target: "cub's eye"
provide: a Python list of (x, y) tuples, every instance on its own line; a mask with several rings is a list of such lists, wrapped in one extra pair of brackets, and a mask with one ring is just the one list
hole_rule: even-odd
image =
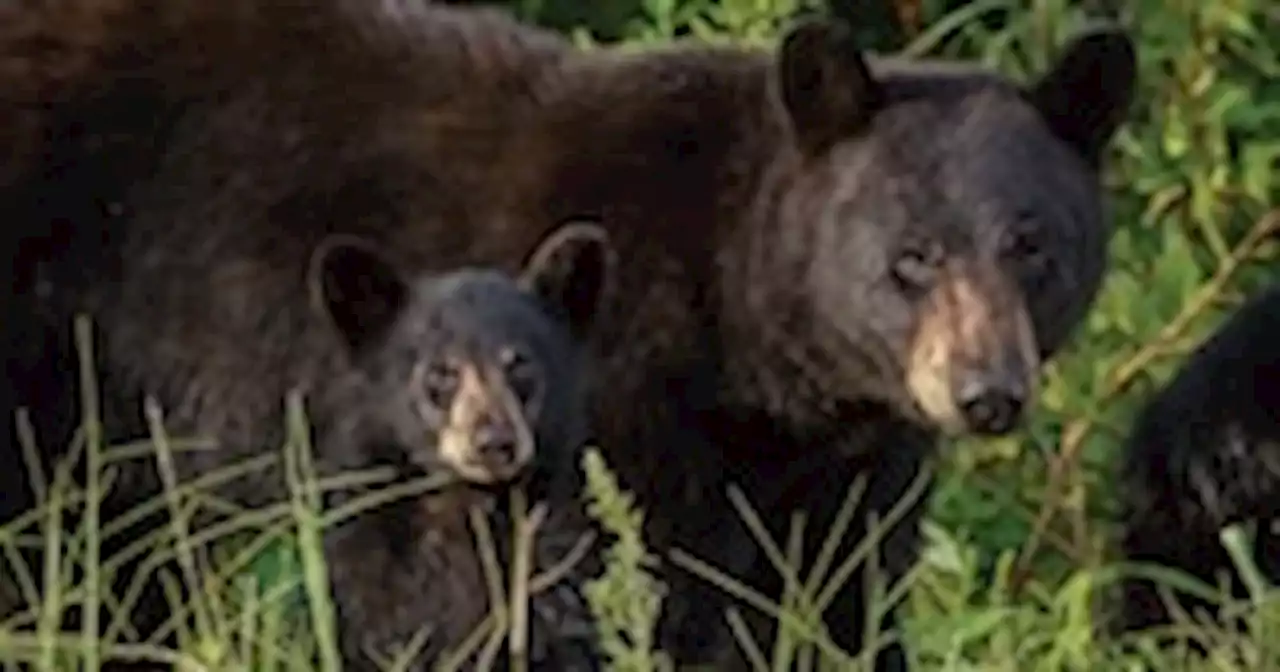
[(424, 392), (430, 402), (438, 407), (444, 407), (455, 394), (459, 379), (458, 368), (448, 361), (435, 361), (426, 365), (422, 375), (421, 383)]
[(528, 404), (538, 391), (538, 376), (532, 361), (527, 354), (517, 348), (504, 348), (499, 354), (499, 363), (513, 392), (523, 404)]
[(891, 273), (894, 280), (903, 290), (920, 290), (926, 288), (933, 283), (940, 268), (943, 254), (940, 247), (935, 245), (923, 244), (905, 247), (891, 266)]

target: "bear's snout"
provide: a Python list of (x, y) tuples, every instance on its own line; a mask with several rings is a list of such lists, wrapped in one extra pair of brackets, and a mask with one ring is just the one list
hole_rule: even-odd
[(461, 478), (475, 483), (488, 484), (511, 480), (520, 475), (533, 461), (534, 450), (532, 434), (516, 400), (504, 384), (487, 380), (477, 366), (464, 366), (461, 370), (455, 394), (448, 407), (444, 426), (440, 432), (439, 452), (441, 460)]
[(487, 426), (479, 428), (474, 435), (475, 456), (497, 480), (506, 480), (516, 477), (531, 460), (532, 451), (526, 440), (507, 422), (490, 422)]
[(955, 396), (959, 410), (967, 427), (975, 434), (995, 436), (1006, 434), (1014, 429), (1018, 424), (1028, 396), (1024, 376), (1017, 372), (1006, 370), (989, 370), (972, 372), (959, 378), (956, 382), (957, 392)]
[(1033, 399), (1033, 391), (1040, 364), (1034, 330), (1020, 288), (1000, 271), (975, 265), (948, 267), (923, 303), (911, 345), (906, 385), (925, 419), (949, 434), (1005, 435), (1017, 428)]

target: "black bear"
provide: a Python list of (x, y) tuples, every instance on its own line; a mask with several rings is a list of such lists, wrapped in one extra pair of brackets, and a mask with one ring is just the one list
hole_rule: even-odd
[[(605, 239), (596, 227), (574, 223), (555, 231), (531, 259), (518, 282), (494, 271), (464, 269), (410, 282), (374, 246), (337, 237), (317, 251), (313, 286), (350, 354), (351, 368), (327, 383), (312, 405), (320, 419), (318, 462), (349, 473), (377, 465), (391, 466), (398, 473), (455, 476), (463, 481), (362, 513), (324, 536), (345, 660), (350, 669), (377, 669), (365, 646), (388, 662), (408, 647), (419, 628), (432, 628), (412, 670), (439, 661), (446, 648), (455, 650), (490, 614), (489, 593), (469, 523), (469, 509), (478, 508), (507, 523), (504, 495), (515, 482), (527, 479), (528, 496), (547, 507), (544, 553), (567, 550), (592, 535), (580, 503), (579, 453), (586, 431), (580, 344), (587, 333), (612, 264)], [(558, 614), (550, 624), (534, 620), (533, 643), (543, 649), (537, 661), (550, 670), (591, 669), (592, 659), (565, 658), (590, 651), (590, 619), (574, 583), (553, 586), (550, 609), (535, 596), (531, 615)], [(501, 524), (491, 532), (496, 543), (511, 539), (514, 531)], [(539, 557), (534, 567), (552, 567), (562, 558)], [(331, 498), (334, 505), (350, 504), (355, 491)], [(560, 631), (577, 625), (579, 644)], [(508, 553), (499, 553), (505, 567), (512, 564)]]
[[(23, 245), (14, 284), (30, 289), (20, 314), (98, 311), (116, 337), (106, 354), (121, 390), (158, 389), (188, 404), (177, 415), (215, 414), (237, 401), (198, 372), (230, 373), (316, 338), (284, 331), (269, 316), (295, 301), (293, 289), (262, 280), (335, 232), (373, 239), (416, 273), (476, 264), (514, 273), (554, 222), (581, 217), (602, 222), (620, 259), (617, 287), (591, 340), (600, 367), (590, 386), (592, 434), (620, 478), (646, 510), (646, 538), (658, 554), (680, 546), (777, 597), (782, 582), (768, 563), (748, 551), (724, 488), (737, 483), (780, 538), (793, 509), (806, 511), (810, 559), (855, 476), (869, 484), (840, 555), (865, 535), (865, 521), (898, 501), (946, 433), (1006, 434), (1030, 404), (1039, 364), (1059, 350), (1091, 305), (1104, 272), (1110, 227), (1099, 177), (1107, 143), (1125, 116), (1134, 85), (1135, 47), (1118, 29), (1095, 29), (1067, 46), (1051, 70), (1025, 85), (971, 65), (867, 57), (841, 24), (814, 19), (795, 25), (772, 50), (687, 44), (638, 51), (574, 50), (564, 41), (484, 11), (411, 2), (80, 0), (3, 10), (24, 20), (0, 25), (1, 86), (15, 122), (2, 204)], [(662, 642), (683, 662), (714, 657), (724, 635), (719, 591), (680, 571), (665, 571), (671, 585)], [(62, 399), (41, 371), (59, 370), (35, 326), (17, 335), (19, 401)], [(833, 641), (851, 653), (862, 646), (864, 595), (856, 575), (836, 595), (825, 617)], [(917, 559), (919, 505), (883, 544), (881, 567), (894, 579)], [(904, 667), (900, 645), (881, 655), (878, 670)]]
[[(425, 669), (472, 634), (492, 609), (481, 561), (469, 527), (472, 508), (487, 515), (502, 570), (514, 565), (509, 541), (514, 533), (507, 506), (512, 487), (521, 485), (530, 502), (544, 509), (529, 564), (535, 573), (556, 565), (595, 535), (580, 501), (579, 451), (587, 437), (583, 345), (615, 264), (602, 230), (589, 224), (568, 224), (552, 232), (533, 253), (518, 279), (487, 269), (461, 269), (409, 280), (384, 251), (356, 237), (337, 235), (320, 243), (305, 274), (309, 298), (291, 318), (327, 336), (329, 343), (281, 360), (261, 362), (263, 372), (280, 368), (280, 378), (307, 387), (316, 443), (315, 465), (322, 476), (388, 466), (403, 480), (425, 475), (438, 480), (432, 491), (361, 512), (325, 534), (325, 550), (344, 655), (351, 669), (376, 669), (375, 660), (395, 657), (424, 626), (430, 628), (428, 646), (417, 652), (413, 669)], [(530, 601), (529, 638), (537, 669), (595, 669), (592, 630), (579, 585), (599, 569), (591, 555), (569, 566), (572, 573), (545, 586)], [(219, 455), (174, 460), (181, 470), (204, 470), (279, 442), (280, 417), (256, 427), (240, 427), (249, 415), (227, 406), (223, 425), (197, 425), (192, 431), (216, 437), (229, 425), (263, 441), (245, 444), (221, 443)], [(240, 398), (265, 404), (267, 394), (260, 376), (243, 378)], [(368, 487), (327, 493), (329, 507), (355, 504)], [(146, 602), (135, 620), (144, 626), (160, 616), (160, 604)]]
[[(885, 514), (918, 475), (942, 433), (1001, 434), (1012, 430), (1031, 401), (1039, 364), (1057, 352), (1090, 307), (1105, 271), (1110, 225), (1098, 177), (1107, 143), (1129, 109), (1137, 58), (1129, 37), (1114, 28), (1093, 30), (1068, 45), (1050, 72), (1024, 86), (969, 65), (865, 58), (839, 24), (806, 20), (787, 31), (773, 56), (743, 49), (692, 45), (567, 59), (541, 84), (539, 113), (520, 126), (502, 165), (510, 168), (502, 214), (487, 220), (514, 224), (475, 235), (472, 258), (509, 263), (534, 234), (527, 224), (574, 215), (599, 217), (622, 258), (616, 306), (597, 337), (602, 361), (593, 430), (624, 485), (642, 497), (651, 544), (661, 551), (680, 546), (776, 597), (783, 582), (763, 556), (744, 554), (724, 488), (736, 483), (763, 514), (775, 539), (784, 539), (792, 509), (806, 512), (804, 558), (813, 558), (853, 479), (865, 475), (867, 488), (838, 558), (864, 537), (867, 517)], [(726, 636), (715, 589), (670, 571), (666, 642), (683, 661), (708, 656)], [(825, 617), (832, 639), (848, 652), (861, 648), (865, 597), (856, 574), (834, 598)], [(917, 505), (882, 544), (880, 567), (889, 581), (900, 577), (918, 556)], [(903, 649), (892, 644), (877, 661), (878, 671), (905, 668)], [(765, 618), (755, 628), (757, 641), (770, 641)]]
[[(1280, 504), (1280, 363), (1280, 286), (1272, 286), (1249, 299), (1182, 363), (1173, 377), (1151, 396), (1135, 418), (1125, 447), (1119, 479), (1121, 496), (1119, 553), (1126, 562), (1162, 565), (1188, 574), (1214, 588), (1220, 573), (1231, 580), (1232, 593), (1243, 598), (1245, 587), (1219, 537), (1222, 528), (1239, 523), (1257, 523), (1253, 560), (1273, 583), (1279, 578), (1280, 542), (1273, 527)], [(1121, 581), (1115, 631), (1122, 632), (1172, 624), (1173, 619), (1155, 582), (1134, 576)], [(1192, 619), (1202, 608), (1212, 615), (1218, 613), (1215, 603), (1171, 588), (1166, 594)]]

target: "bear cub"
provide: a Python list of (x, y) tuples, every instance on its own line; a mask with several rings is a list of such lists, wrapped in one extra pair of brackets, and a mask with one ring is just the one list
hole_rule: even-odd
[[(478, 507), (488, 516), (502, 567), (511, 568), (512, 521), (506, 515), (509, 491), (518, 486), (546, 513), (534, 543), (533, 574), (563, 561), (594, 536), (580, 504), (579, 450), (586, 438), (583, 343), (599, 305), (613, 259), (602, 231), (590, 224), (567, 224), (550, 235), (532, 256), (518, 279), (483, 268), (463, 268), (410, 281), (374, 247), (344, 235), (324, 243), (314, 256), (311, 285), (317, 300), (350, 351), (349, 376), (325, 393), (324, 405), (348, 408), (337, 425), (326, 428), (318, 442), (320, 459), (330, 467), (389, 466), (405, 476), (444, 476), (449, 482), (437, 489), (358, 514), (326, 534), (325, 542), (344, 656), (353, 669), (374, 669), (401, 656), (417, 636), (427, 636), (410, 669), (428, 669), (468, 638), (490, 612), (488, 585), (470, 522), (470, 510)], [(588, 563), (580, 562), (565, 581), (539, 588), (533, 580), (529, 639), (535, 666), (554, 670), (594, 669), (590, 620), (576, 587)]]
[[(1126, 444), (1119, 481), (1123, 486), (1119, 553), (1127, 562), (1159, 565), (1185, 573), (1216, 588), (1220, 571), (1227, 573), (1237, 598), (1248, 595), (1219, 536), (1222, 527), (1252, 521), (1257, 525), (1253, 562), (1275, 583), (1280, 552), (1273, 526), (1280, 507), (1280, 285), (1272, 286), (1251, 298), (1190, 355), (1170, 381), (1154, 394), (1137, 416)], [(1193, 619), (1200, 609), (1216, 616), (1218, 607), (1208, 601), (1173, 589), (1161, 590), (1150, 579), (1128, 578), (1120, 585), (1115, 630), (1121, 632), (1172, 624), (1174, 617), (1165, 606), (1165, 594)]]

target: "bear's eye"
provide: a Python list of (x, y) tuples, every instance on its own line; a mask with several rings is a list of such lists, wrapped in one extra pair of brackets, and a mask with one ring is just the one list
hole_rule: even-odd
[(1050, 261), (1038, 236), (1024, 228), (1007, 231), (1002, 242), (1002, 250), (1005, 257), (1013, 261), (1018, 267), (1029, 269), (1035, 272), (1041, 272)]
[(424, 392), (431, 403), (438, 407), (446, 406), (455, 393), (459, 379), (459, 373), (456, 367), (447, 361), (433, 361), (427, 365), (423, 373), (421, 382)]
[(1034, 255), (1039, 254), (1040, 248), (1038, 240), (1028, 232), (1023, 230), (1007, 231), (1003, 242), (1005, 253), (1016, 256)]
[(940, 267), (943, 254), (937, 245), (921, 244), (909, 246), (903, 249), (893, 263), (891, 269), (893, 280), (904, 290), (916, 291), (926, 288), (933, 283)]
[(537, 377), (534, 365), (527, 354), (517, 348), (504, 348), (499, 354), (499, 362), (506, 378), (513, 392), (523, 405), (529, 403), (537, 391)]

